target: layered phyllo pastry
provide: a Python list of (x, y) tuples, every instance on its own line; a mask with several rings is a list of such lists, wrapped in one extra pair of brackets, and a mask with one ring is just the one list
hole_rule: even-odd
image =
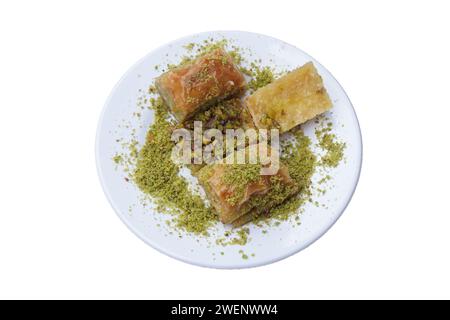
[(287, 167), (280, 163), (279, 167), (275, 174), (271, 175), (261, 175), (261, 164), (226, 164), (224, 163), (210, 164), (201, 169), (197, 175), (200, 183), (204, 188), (206, 194), (211, 204), (218, 213), (220, 220), (226, 224), (240, 225), (250, 221), (256, 216), (266, 213), (269, 209), (283, 202), (298, 191), (298, 185), (290, 176)]
[(285, 132), (307, 121), (328, 110), (332, 107), (332, 103), (324, 86), (323, 81), (312, 62), (309, 62), (301, 67), (290, 72), (271, 83), (259, 89), (246, 99), (246, 105), (257, 128), (278, 128), (281, 132)]
[(187, 64), (176, 68), (161, 75), (156, 81), (156, 88), (176, 119), (181, 122), (191, 117), (197, 112), (210, 106), (216, 102), (231, 96), (243, 89), (245, 85), (245, 78), (233, 62), (232, 58), (222, 49), (217, 49), (210, 52)]

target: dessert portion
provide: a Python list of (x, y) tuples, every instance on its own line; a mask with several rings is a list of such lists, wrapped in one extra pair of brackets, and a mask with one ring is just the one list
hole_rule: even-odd
[(299, 68), (292, 71), (269, 84), (259, 89), (246, 99), (246, 105), (257, 128), (279, 128), (281, 133), (289, 130), (307, 121), (328, 110), (332, 107), (332, 103), (325, 88), (321, 77), (311, 61)]
[(298, 191), (298, 186), (290, 176), (287, 167), (280, 163), (278, 171), (273, 175), (260, 175), (262, 164), (226, 164), (218, 163), (205, 166), (198, 173), (198, 179), (213, 207), (217, 212), (220, 220), (226, 224), (232, 223), (236, 226), (250, 221), (253, 217), (266, 212), (271, 208), (283, 202)]
[(165, 73), (158, 78), (155, 83), (157, 90), (172, 113), (179, 122), (183, 122), (200, 110), (207, 107), (220, 100), (231, 96), (241, 90), (245, 85), (245, 78), (233, 62), (232, 58), (222, 49), (219, 48), (205, 54), (186, 65), (183, 65)]

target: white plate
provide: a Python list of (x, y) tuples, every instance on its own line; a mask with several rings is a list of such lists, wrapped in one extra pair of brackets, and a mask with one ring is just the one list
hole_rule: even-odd
[[(343, 89), (331, 74), (313, 58), (299, 49), (280, 40), (259, 34), (237, 31), (222, 31), (197, 34), (174, 41), (155, 50), (136, 63), (122, 78), (114, 88), (104, 107), (99, 122), (96, 140), (96, 157), (99, 176), (105, 193), (115, 211), (124, 223), (140, 238), (154, 248), (176, 259), (201, 266), (219, 268), (244, 268), (258, 266), (278, 261), (304, 249), (320, 237), (335, 223), (347, 206), (355, 190), (360, 173), (362, 157), (362, 143), (358, 121), (352, 105)], [(131, 130), (135, 129), (135, 134), (138, 141), (143, 143), (148, 125), (152, 122), (153, 116), (152, 111), (145, 109), (140, 119), (132, 116), (136, 109), (137, 100), (144, 94), (154, 78), (161, 73), (153, 67), (170, 63), (176, 63), (185, 52), (184, 45), (193, 42), (197, 43), (211, 37), (217, 40), (224, 38), (229, 39), (237, 46), (250, 49), (252, 54), (250, 59), (261, 58), (263, 63), (277, 68), (290, 70), (312, 60), (324, 80), (325, 86), (334, 104), (329, 116), (334, 124), (334, 131), (339, 138), (346, 142), (345, 162), (331, 172), (333, 187), (317, 201), (327, 204), (328, 208), (317, 207), (310, 203), (304, 207), (305, 211), (301, 215), (301, 225), (293, 226), (292, 222), (284, 222), (263, 234), (262, 229), (250, 224), (250, 241), (244, 246), (229, 246), (225, 247), (215, 244), (214, 240), (186, 234), (180, 238), (177, 232), (171, 233), (164, 222), (168, 217), (142, 205), (140, 201), (141, 193), (133, 184), (125, 181), (124, 175), (111, 159), (119, 151), (119, 144), (115, 141), (120, 138), (130, 139)], [(309, 136), (314, 137), (314, 123), (308, 123), (304, 128)], [(219, 223), (215, 228), (216, 233), (223, 233), (225, 228)], [(249, 257), (245, 261), (242, 257), (242, 251)]]

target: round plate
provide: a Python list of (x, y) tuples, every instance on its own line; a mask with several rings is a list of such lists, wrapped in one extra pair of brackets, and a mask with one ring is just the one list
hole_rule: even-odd
[[(253, 33), (236, 31), (219, 31), (202, 33), (182, 38), (154, 50), (134, 65), (122, 78), (114, 88), (104, 107), (99, 122), (96, 140), (96, 158), (99, 177), (105, 193), (115, 211), (124, 223), (140, 238), (154, 248), (174, 258), (196, 265), (217, 268), (244, 268), (258, 266), (278, 261), (304, 249), (320, 237), (335, 223), (347, 206), (355, 190), (359, 177), (362, 158), (362, 144), (359, 124), (352, 105), (343, 89), (336, 80), (326, 69), (310, 56), (299, 49), (275, 38)], [(217, 41), (224, 38), (241, 48), (249, 60), (261, 59), (263, 64), (272, 66), (279, 70), (290, 70), (300, 66), (309, 61), (313, 61), (333, 102), (333, 107), (327, 115), (334, 123), (333, 130), (339, 139), (346, 143), (345, 160), (336, 168), (330, 171), (333, 187), (324, 195), (316, 199), (322, 204), (326, 204), (327, 208), (308, 203), (304, 207), (304, 211), (300, 216), (301, 224), (293, 226), (292, 222), (287, 221), (265, 230), (249, 223), (251, 240), (244, 246), (225, 246), (217, 245), (214, 240), (189, 234), (181, 234), (174, 232), (163, 222), (171, 217), (157, 212), (150, 207), (142, 204), (142, 194), (135, 186), (124, 178), (126, 174), (111, 160), (119, 150), (121, 141), (129, 141), (132, 134), (141, 145), (144, 140), (148, 126), (153, 120), (153, 112), (146, 108), (141, 111), (140, 117), (133, 116), (137, 109), (136, 105), (145, 100), (145, 95), (154, 78), (160, 75), (161, 71), (156, 70), (155, 66), (178, 62), (181, 56), (187, 52), (184, 46), (192, 42), (197, 43), (212, 37)], [(314, 120), (303, 126), (306, 134), (314, 138)], [(221, 235), (227, 227), (218, 222), (214, 232)], [(247, 259), (243, 259), (244, 253)]]

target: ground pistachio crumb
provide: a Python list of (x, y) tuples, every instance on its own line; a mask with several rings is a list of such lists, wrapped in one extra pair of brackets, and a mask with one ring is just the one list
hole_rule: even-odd
[(270, 83), (274, 81), (275, 77), (273, 70), (269, 67), (268, 66), (262, 67), (257, 64), (253, 62), (250, 69), (249, 70), (249, 74), (252, 78), (248, 83), (248, 87), (251, 91), (255, 91), (260, 88), (265, 86)]
[(242, 250), (240, 250), (237, 252), (241, 255), (242, 259), (247, 260), (249, 258), (247, 254), (244, 254), (246, 253)]
[(232, 164), (227, 166), (225, 173), (223, 177), (223, 181), (228, 185), (234, 187), (234, 192), (232, 196), (228, 197), (227, 200), (231, 205), (235, 205), (239, 201), (241, 200), (244, 194), (246, 186), (250, 183), (259, 180), (260, 176), (261, 164)]
[(189, 51), (192, 51), (196, 45), (195, 43), (189, 43), (183, 47), (185, 48), (185, 49)]
[(121, 154), (117, 154), (113, 157), (113, 161), (117, 164), (121, 164), (123, 162), (123, 158)]
[(227, 48), (229, 41), (226, 39), (217, 40), (210, 38), (212, 39), (206, 39), (201, 43), (189, 43), (183, 47), (189, 52), (182, 56), (178, 64), (167, 64), (167, 69), (170, 70), (187, 65), (194, 60), (215, 50), (221, 48), (227, 51), (235, 64), (240, 65), (244, 60), (240, 52), (240, 48), (234, 46), (231, 48)]
[(238, 245), (243, 246), (248, 243), (249, 238), (249, 236), (248, 238), (250, 232), (249, 228), (245, 227), (244, 227), (234, 232), (237, 236), (230, 239), (228, 239), (231, 233), (232, 232), (225, 233), (225, 238), (220, 238), (216, 240), (216, 244), (219, 245), (225, 246), (232, 245)]
[(321, 149), (325, 151), (325, 154), (321, 158), (321, 164), (325, 167), (336, 168), (344, 157), (344, 151), (347, 145), (343, 142), (339, 142), (335, 134), (331, 133), (332, 129), (332, 123), (328, 122), (325, 127), (315, 129), (315, 132), (318, 143)]
[(155, 112), (155, 122), (149, 128), (144, 146), (139, 151), (133, 178), (138, 187), (145, 193), (155, 198), (159, 211), (167, 211), (175, 214), (173, 220), (175, 226), (190, 232), (206, 235), (208, 228), (214, 224), (217, 220), (216, 214), (211, 208), (207, 207), (201, 197), (192, 193), (189, 189), (187, 181), (179, 175), (179, 167), (171, 161), (171, 154), (173, 143), (171, 140), (171, 130), (173, 125), (168, 119), (168, 113), (166, 108), (161, 99), (151, 99), (152, 108)]

